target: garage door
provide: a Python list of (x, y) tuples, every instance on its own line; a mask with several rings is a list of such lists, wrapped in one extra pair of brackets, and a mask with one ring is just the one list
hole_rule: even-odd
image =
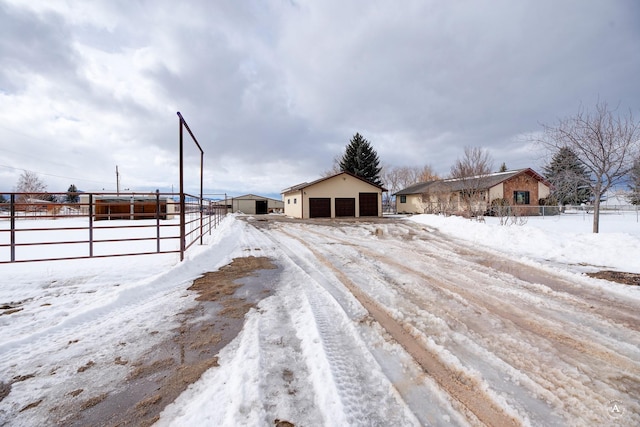
[(255, 203), (256, 207), (255, 208), (256, 214), (267, 214), (268, 212), (268, 204), (267, 200), (256, 200)]
[(360, 216), (378, 216), (378, 193), (359, 193), (359, 200)]
[(335, 217), (355, 217), (355, 198), (335, 198)]
[(310, 214), (310, 218), (331, 217), (331, 198), (310, 198), (309, 200)]

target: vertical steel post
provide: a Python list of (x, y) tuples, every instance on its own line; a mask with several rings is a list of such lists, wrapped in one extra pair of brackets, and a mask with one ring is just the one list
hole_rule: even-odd
[(10, 196), (10, 240), (11, 245), (10, 249), (11, 253), (11, 262), (15, 262), (15, 252), (16, 238), (15, 233), (16, 235), (15, 214), (15, 195), (13, 192)]
[(186, 231), (185, 204), (183, 168), (183, 119), (178, 111), (179, 121), (179, 151), (180, 175), (179, 179), (180, 203), (180, 261), (184, 261), (184, 255), (186, 243)]
[(203, 214), (204, 216), (203, 207), (203, 159), (204, 155), (201, 150), (200, 163), (200, 200), (199, 204), (200, 210), (200, 245), (204, 244), (203, 243), (203, 233), (204, 235), (203, 229), (204, 225), (203, 224)]
[(160, 198), (159, 189), (157, 189), (156, 192), (156, 231), (157, 253), (160, 253)]
[(89, 194), (88, 205), (88, 209), (89, 229), (89, 256), (93, 258), (93, 194)]

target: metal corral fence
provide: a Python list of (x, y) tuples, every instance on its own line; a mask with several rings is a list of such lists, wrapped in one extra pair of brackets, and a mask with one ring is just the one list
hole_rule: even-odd
[[(594, 210), (593, 205), (582, 204), (582, 205), (549, 206), (538, 206), (539, 211), (539, 215), (546, 216), (550, 216), (562, 214), (571, 215), (581, 215), (585, 216), (589, 214), (593, 214)], [(611, 205), (604, 203), (600, 205), (600, 215), (607, 215), (611, 214), (620, 215), (631, 215), (635, 217), (637, 222), (640, 221), (640, 206), (636, 205)]]
[[(429, 211), (425, 208), (425, 213), (456, 215), (471, 217), (493, 216), (500, 217), (533, 217), (531, 216), (545, 217), (563, 215), (581, 215), (585, 217), (595, 211), (593, 205), (580, 205), (548, 206), (542, 205), (495, 205), (488, 207), (477, 213), (471, 214), (467, 211), (459, 210), (449, 207), (449, 209), (438, 207)], [(636, 205), (618, 205), (600, 204), (600, 215), (607, 215), (612, 214), (619, 215), (633, 215), (639, 223), (640, 221), (640, 206)]]
[(172, 253), (179, 254), (182, 261), (185, 251), (195, 244), (203, 244), (204, 236), (211, 233), (227, 212), (226, 196), (222, 199), (206, 199), (186, 194), (157, 192), (151, 193), (80, 193), (70, 196), (66, 193), (48, 193), (46, 200), (41, 196), (22, 193), (11, 193), (6, 201), (0, 204), (0, 264), (9, 263)]

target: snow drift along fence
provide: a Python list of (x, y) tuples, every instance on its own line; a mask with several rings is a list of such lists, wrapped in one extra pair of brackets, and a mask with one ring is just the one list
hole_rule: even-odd
[(48, 193), (46, 199), (42, 196), (23, 193), (11, 193), (0, 206), (0, 264), (8, 263), (171, 253), (180, 254), (180, 259), (184, 259), (184, 252), (196, 243), (202, 244), (205, 235), (210, 234), (227, 212), (226, 201), (216, 201), (186, 194), (170, 193), (80, 193), (72, 195), (65, 193)]

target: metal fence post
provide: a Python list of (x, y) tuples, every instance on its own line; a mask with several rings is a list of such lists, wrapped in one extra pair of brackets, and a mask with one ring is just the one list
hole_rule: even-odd
[(156, 213), (155, 211), (156, 219), (156, 232), (157, 252), (160, 253), (160, 198), (159, 189), (156, 189)]
[(11, 255), (11, 262), (15, 262), (15, 250), (16, 240), (15, 235), (16, 231), (15, 220), (15, 194), (12, 193), (10, 196), (10, 239), (11, 249), (10, 247)]
[(89, 194), (88, 203), (88, 210), (89, 230), (89, 256), (93, 258), (93, 194)]

